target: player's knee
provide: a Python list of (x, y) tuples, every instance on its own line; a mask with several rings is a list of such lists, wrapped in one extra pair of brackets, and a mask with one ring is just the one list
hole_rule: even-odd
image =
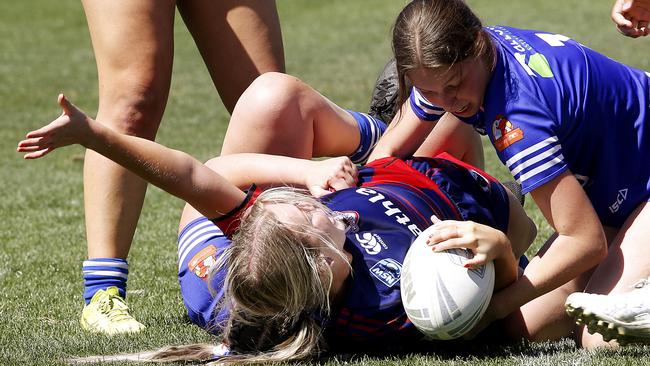
[(299, 110), (301, 93), (307, 86), (295, 77), (281, 73), (273, 72), (269, 72), (258, 76), (242, 95), (235, 108), (236, 111), (239, 108), (253, 108), (257, 114), (265, 116), (264, 120), (268, 123), (281, 124), (286, 121), (286, 118), (279, 118)]
[(124, 91), (110, 100), (100, 100), (100, 106), (98, 116), (101, 121), (109, 125), (114, 129), (122, 133), (152, 139), (154, 138), (158, 129), (166, 103), (167, 93), (157, 93), (146, 87), (140, 87), (128, 91)]

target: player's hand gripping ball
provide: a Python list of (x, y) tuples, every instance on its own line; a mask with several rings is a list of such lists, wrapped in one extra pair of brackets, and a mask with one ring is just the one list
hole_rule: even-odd
[(480, 320), (488, 307), (493, 292), (495, 277), (494, 267), (491, 261), (475, 269), (464, 268), (465, 261), (473, 256), (471, 251), (463, 249), (454, 249), (435, 253), (426, 243), (434, 227), (430, 227), (419, 235), (410, 248), (404, 261), (401, 280), (401, 294), (403, 305), (410, 320), (428, 339), (448, 340), (460, 337), (470, 331)]

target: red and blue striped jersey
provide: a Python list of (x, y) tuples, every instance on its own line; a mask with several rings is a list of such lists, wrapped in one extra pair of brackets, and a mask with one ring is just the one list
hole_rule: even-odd
[[(470, 220), (490, 226), (506, 232), (509, 215), (508, 197), (502, 185), (484, 172), (457, 160), (447, 154), (442, 154), (435, 158), (417, 158), (406, 160), (387, 158), (374, 161), (359, 170), (359, 183), (357, 187), (340, 190), (322, 198), (323, 203), (338, 214), (343, 215), (349, 226), (346, 236), (345, 249), (352, 254), (352, 274), (346, 281), (343, 299), (326, 323), (326, 336), (332, 348), (337, 349), (349, 346), (383, 346), (421, 338), (420, 334), (408, 319), (401, 302), (400, 289), (401, 269), (408, 249), (420, 233), (432, 224), (431, 217), (435, 214), (439, 219)], [(237, 226), (237, 217), (255, 198), (257, 194), (249, 194), (247, 200), (226, 218), (214, 222), (230, 235)]]
[(432, 224), (430, 216), (435, 215), (440, 219), (471, 220), (506, 231), (509, 213), (507, 196), (501, 185), (488, 175), (477, 169), (466, 165), (445, 154), (444, 158), (401, 160), (393, 158), (380, 159), (369, 164), (359, 172), (360, 187), (336, 192), (324, 198), (323, 202), (331, 209), (345, 215), (352, 228), (347, 233), (345, 249), (353, 255), (351, 276), (347, 279), (345, 291), (341, 306), (329, 322), (327, 337), (333, 347), (359, 346), (384, 347), (422, 337), (408, 319), (401, 302), (400, 283), (402, 265), (409, 247), (421, 232)]

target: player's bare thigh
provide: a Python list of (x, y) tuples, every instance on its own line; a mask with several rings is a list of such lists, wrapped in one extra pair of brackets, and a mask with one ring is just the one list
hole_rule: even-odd
[(346, 111), (330, 101), (307, 84), (292, 76), (279, 73), (267, 73), (257, 78), (244, 93), (234, 109), (222, 147), (221, 155), (246, 152), (253, 152), (275, 154), (309, 159), (318, 156), (330, 156), (349, 155), (358, 147), (360, 139), (359, 129), (356, 120)]
[[(646, 278), (650, 275), (650, 261), (648, 241), (650, 234), (650, 205), (644, 201), (628, 218), (610, 245), (607, 258), (596, 268), (584, 291), (588, 293), (609, 294), (627, 292), (631, 290), (631, 286), (641, 279)], [(592, 335), (588, 333), (584, 326), (577, 330), (578, 339), (584, 347), (589, 348), (598, 347), (607, 345), (598, 333)]]
[(87, 19), (97, 64), (100, 97), (98, 118), (123, 132), (150, 138), (154, 136), (164, 110), (170, 85), (173, 53), (173, 23), (175, 8), (175, 1), (161, 0), (82, 0)]
[[(531, 301), (520, 308), (519, 313), (511, 315), (506, 323), (512, 338), (525, 338), (536, 341), (552, 340), (571, 335), (575, 328), (575, 320), (566, 314), (564, 305), (568, 296), (574, 292), (584, 291), (595, 269), (591, 269), (560, 287)], [(613, 243), (617, 230), (610, 228), (604, 228), (608, 243)], [(541, 256), (553, 241), (556, 235), (552, 235), (535, 257)], [(538, 259), (533, 258), (532, 263)]]
[(216, 87), (226, 108), (232, 112), (238, 98), (253, 80), (262, 73), (272, 71), (285, 72), (284, 53), (281, 32), (275, 1), (267, 0), (178, 0), (177, 6), (199, 49)]

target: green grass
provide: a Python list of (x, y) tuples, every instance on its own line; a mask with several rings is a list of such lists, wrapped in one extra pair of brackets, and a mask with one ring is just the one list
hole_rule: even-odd
[[(155, 188), (150, 187), (130, 257), (129, 301), (135, 316), (149, 326), (146, 332), (137, 336), (112, 338), (84, 333), (77, 324), (82, 304), (81, 262), (85, 257), (82, 187), (83, 149), (76, 147), (64, 149), (40, 161), (24, 162), (14, 150), (16, 142), (28, 131), (58, 116), (55, 96), (62, 90), (79, 106), (94, 115), (97, 105), (97, 86), (95, 66), (82, 8), (78, 1), (7, 1), (0, 3), (0, 152), (2, 198), (0, 228), (0, 365), (57, 365), (70, 356), (120, 353), (150, 349), (165, 345), (209, 341), (213, 339), (186, 320), (176, 278), (175, 236), (177, 222), (182, 203)], [(349, 109), (366, 110), (375, 78), (390, 54), (389, 35), (391, 22), (405, 2), (392, 0), (279, 0), (279, 6), (283, 30), (288, 71), (300, 77), (334, 101)], [(475, 1), (470, 2), (487, 24), (502, 24), (555, 31), (574, 38), (595, 49), (634, 66), (649, 69), (648, 39), (634, 40), (619, 37), (609, 19), (610, 0), (585, 1)], [(206, 70), (188, 34), (178, 17), (172, 90), (158, 141), (204, 160), (218, 153), (229, 116), (219, 101)], [(503, 365), (577, 364), (582, 365), (650, 363), (643, 358), (649, 349), (631, 346), (618, 351), (589, 352), (577, 350), (571, 340), (538, 344), (483, 348), (477, 346), (435, 354), (403, 356), (358, 356), (333, 359), (327, 364), (382, 365), (388, 364)], [(486, 146), (488, 170), (503, 180), (509, 175), (496, 159), (490, 146)], [(529, 199), (526, 209), (541, 228), (537, 247), (551, 231)]]

